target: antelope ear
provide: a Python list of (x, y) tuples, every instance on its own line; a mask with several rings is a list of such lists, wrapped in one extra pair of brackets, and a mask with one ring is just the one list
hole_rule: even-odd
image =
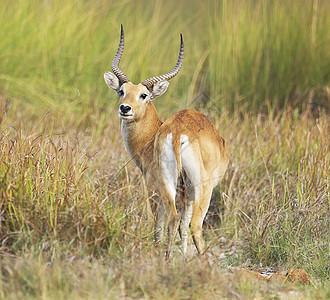
[(155, 83), (152, 89), (151, 96), (151, 100), (155, 99), (155, 98), (160, 96), (164, 93), (165, 93), (169, 85), (169, 82), (165, 80), (163, 80)]
[(120, 84), (118, 79), (115, 75), (108, 71), (104, 73), (104, 79), (109, 88), (114, 89), (112, 90), (118, 91), (120, 87)]

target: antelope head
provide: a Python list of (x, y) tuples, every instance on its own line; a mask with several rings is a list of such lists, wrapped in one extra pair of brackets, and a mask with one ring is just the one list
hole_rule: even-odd
[(171, 72), (144, 80), (144, 81), (136, 85), (132, 83), (119, 67), (119, 63), (124, 49), (124, 34), (123, 27), (121, 24), (121, 33), (119, 46), (115, 56), (112, 62), (112, 69), (113, 73), (109, 72), (105, 72), (104, 77), (106, 83), (108, 87), (116, 91), (120, 98), (120, 102), (118, 114), (121, 119), (127, 121), (132, 120), (137, 121), (144, 116), (147, 105), (157, 97), (162, 95), (166, 91), (169, 84), (169, 80), (178, 74), (183, 62), (184, 48), (182, 33), (180, 36), (181, 41), (179, 54), (177, 62), (174, 68)]

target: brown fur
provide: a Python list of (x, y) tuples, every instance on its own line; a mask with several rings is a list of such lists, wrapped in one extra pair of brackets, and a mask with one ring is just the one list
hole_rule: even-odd
[[(191, 110), (183, 110), (176, 113), (161, 125), (157, 133), (158, 139), (166, 137), (171, 131), (173, 135), (173, 147), (177, 162), (179, 174), (182, 172), (180, 153), (181, 148), (180, 139), (181, 135), (187, 135), (191, 143), (196, 142), (200, 148), (201, 154), (201, 159), (203, 160), (206, 171), (212, 167), (208, 165), (213, 164), (217, 162), (223, 164), (223, 174), (227, 167), (229, 159), (229, 153), (224, 139), (220, 136), (215, 128), (205, 115), (197, 111)], [(220, 157), (217, 157), (217, 153), (220, 153)], [(216, 159), (216, 161), (212, 161), (212, 159)]]
[[(202, 235), (202, 224), (210, 203), (213, 186), (224, 176), (229, 160), (229, 156), (226, 144), (213, 125), (202, 113), (191, 110), (181, 110), (163, 123), (159, 119), (155, 108), (150, 100), (164, 93), (168, 84), (161, 84), (151, 91), (141, 84), (135, 85), (130, 82), (125, 83), (121, 86), (117, 86), (112, 74), (108, 72), (104, 76), (109, 87), (121, 92), (120, 104), (124, 107), (130, 107), (129, 113), (120, 111), (122, 133), (126, 147), (132, 158), (143, 174), (147, 185), (149, 189), (156, 192), (160, 198), (158, 216), (163, 216), (162, 206), (164, 206), (169, 216), (169, 241), (168, 252), (169, 254), (180, 220), (173, 195), (168, 189), (162, 167), (162, 153), (165, 143), (169, 143), (167, 138), (171, 133), (173, 150), (176, 161), (178, 178), (172, 178), (180, 189), (176, 196), (181, 199), (185, 209), (191, 209), (191, 213), (182, 215), (184, 237), (182, 243), (185, 254), (188, 233), (187, 226), (191, 222), (193, 237), (197, 250), (201, 253), (204, 247)], [(181, 138), (185, 134), (190, 153), (193, 153), (194, 161), (190, 162), (194, 165), (193, 174), (197, 174), (201, 181), (194, 185), (195, 197), (193, 202), (190, 198), (188, 205), (186, 201), (187, 197), (187, 187), (184, 180), (181, 158), (184, 149), (181, 143)], [(156, 242), (158, 237), (159, 222), (158, 218), (156, 228)], [(198, 185), (198, 193), (196, 194), (196, 184)], [(146, 96), (142, 99), (141, 95)]]

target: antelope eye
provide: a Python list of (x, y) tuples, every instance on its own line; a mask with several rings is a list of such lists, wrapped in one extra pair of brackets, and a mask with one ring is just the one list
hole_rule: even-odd
[(119, 97), (123, 96), (124, 94), (123, 90), (120, 90), (116, 93), (118, 93)]
[(147, 94), (141, 94), (140, 96), (144, 101), (147, 97)]

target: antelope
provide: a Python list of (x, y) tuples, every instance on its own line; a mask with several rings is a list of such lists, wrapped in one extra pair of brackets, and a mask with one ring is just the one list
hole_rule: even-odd
[[(225, 141), (218, 133), (216, 129), (206, 116), (199, 112), (192, 110), (183, 110), (176, 113), (163, 123), (159, 118), (152, 100), (160, 96), (167, 90), (170, 79), (177, 75), (183, 63), (184, 47), (182, 34), (180, 34), (180, 49), (177, 62), (173, 70), (168, 73), (150, 78), (136, 85), (132, 83), (119, 67), (124, 47), (124, 32), (122, 24), (119, 46), (112, 63), (112, 73), (108, 71), (104, 73), (104, 79), (109, 88), (117, 92), (120, 100), (118, 114), (121, 126), (121, 131), (125, 146), (131, 158), (143, 174), (148, 189), (155, 192), (157, 196), (156, 206), (153, 210), (156, 219), (155, 232), (155, 241), (157, 245), (163, 238), (165, 223), (165, 212), (167, 216), (168, 242), (166, 256), (170, 256), (173, 242), (180, 225), (181, 243), (181, 250), (184, 256), (186, 255), (190, 226), (194, 243), (199, 254), (204, 252), (204, 243), (202, 235), (202, 225), (209, 206), (213, 189), (217, 185), (227, 169), (229, 158), (228, 150)], [(183, 208), (178, 212), (175, 201), (182, 203)]]

